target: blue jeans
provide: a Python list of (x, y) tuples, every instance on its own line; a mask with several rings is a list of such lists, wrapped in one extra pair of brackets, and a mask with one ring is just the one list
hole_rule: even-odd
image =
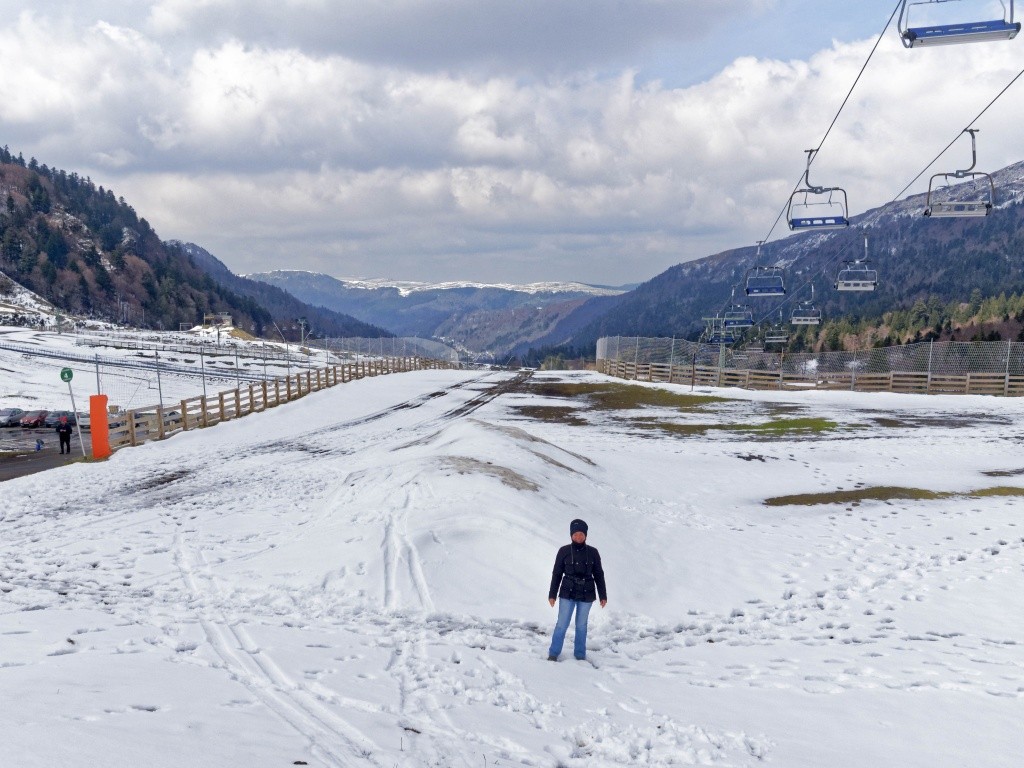
[(588, 602), (559, 598), (558, 616), (549, 651), (550, 656), (557, 656), (561, 653), (566, 633), (574, 611), (576, 615), (575, 622), (574, 653), (575, 659), (584, 659), (586, 655), (587, 622), (592, 603)]

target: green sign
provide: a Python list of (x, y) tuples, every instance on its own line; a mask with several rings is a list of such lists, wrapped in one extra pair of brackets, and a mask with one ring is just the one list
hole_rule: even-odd
[(60, 377), (62, 381), (67, 383), (71, 382), (73, 377), (73, 373), (72, 369), (68, 368), (63, 368), (60, 373)]

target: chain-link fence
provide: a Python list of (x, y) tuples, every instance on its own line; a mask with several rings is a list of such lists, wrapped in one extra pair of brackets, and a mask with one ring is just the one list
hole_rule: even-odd
[(307, 340), (307, 344), (341, 357), (365, 356), (370, 357), (421, 357), (455, 363), (459, 361), (459, 354), (454, 348), (436, 340), (413, 337), (392, 337), (376, 338), (342, 337), (322, 339)]
[(916, 392), (1024, 395), (1024, 343), (1006, 341), (992, 342), (928, 342), (850, 352), (791, 353), (761, 349), (741, 349), (669, 338), (603, 337), (597, 343), (598, 370), (617, 376), (655, 381), (671, 381), (753, 388), (810, 388)]
[[(458, 355), (450, 346), (424, 339), (307, 339), (305, 344), (234, 339), (227, 333), (206, 335), (198, 339), (193, 334), (124, 332), (113, 330), (83, 330), (66, 337), (67, 345), (0, 341), (0, 350), (24, 356), (27, 365), (44, 368), (66, 366), (75, 369), (74, 391), (107, 395), (110, 405), (126, 410), (163, 405), (227, 389), (235, 389), (252, 383), (272, 381), (321, 368), (357, 362), (399, 358), (439, 360), (448, 363), (458, 363)], [(59, 390), (52, 393), (38, 393), (41, 407), (52, 407), (51, 402), (62, 402)]]

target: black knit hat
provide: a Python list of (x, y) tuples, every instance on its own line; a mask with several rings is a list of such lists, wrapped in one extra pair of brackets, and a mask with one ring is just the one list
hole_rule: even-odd
[(570, 524), (570, 535), (571, 535), (577, 532), (582, 532), (587, 535), (588, 530), (588, 526), (586, 522), (581, 519), (574, 519)]

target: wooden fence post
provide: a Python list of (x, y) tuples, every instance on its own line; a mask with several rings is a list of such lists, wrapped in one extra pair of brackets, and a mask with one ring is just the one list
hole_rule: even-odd
[(182, 427), (183, 431), (187, 431), (189, 429), (188, 418), (188, 414), (187, 401), (182, 399), (181, 403), (181, 407)]
[(135, 418), (135, 411), (127, 411), (126, 414), (128, 421), (130, 443), (133, 447), (137, 445), (136, 439)]

